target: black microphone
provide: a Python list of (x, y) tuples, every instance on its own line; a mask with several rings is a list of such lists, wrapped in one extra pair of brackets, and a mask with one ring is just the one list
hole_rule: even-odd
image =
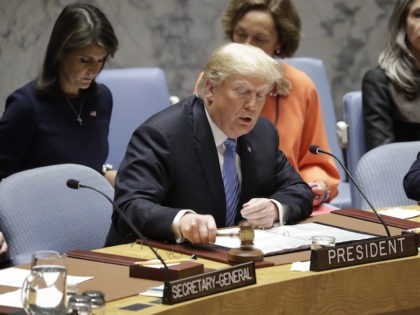
[(369, 200), (362, 191), (361, 189), (353, 178), (350, 173), (340, 160), (333, 154), (329, 152), (322, 150), (319, 146), (315, 145), (311, 145), (309, 149), (309, 151), (313, 154), (317, 155), (321, 153), (326, 154), (334, 158), (340, 165), (346, 173), (348, 177), (366, 201), (373, 211), (384, 227), (386, 231), (388, 237), (390, 237), (391, 236), (388, 227), (380, 216), (375, 208)]
[(171, 279), (169, 269), (165, 262), (159, 254), (151, 245), (146, 238), (136, 227), (122, 210), (115, 204), (113, 200), (106, 195), (106, 194), (95, 188), (81, 183), (77, 180), (73, 179), (68, 179), (66, 183), (68, 187), (73, 189), (86, 188), (95, 191), (103, 196), (112, 204), (113, 208), (120, 216), (131, 229), (137, 237), (141, 239), (151, 250), (165, 268), (167, 281), (165, 284), (165, 288), (168, 285)]

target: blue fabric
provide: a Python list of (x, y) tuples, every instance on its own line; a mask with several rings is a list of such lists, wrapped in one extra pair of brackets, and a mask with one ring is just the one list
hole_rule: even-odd
[(111, 90), (112, 94), (114, 107), (110, 124), (109, 141), (109, 153), (107, 162), (113, 165), (114, 169), (118, 169), (121, 162), (124, 157), (128, 143), (134, 131), (137, 127), (151, 116), (169, 106), (169, 93), (165, 73), (161, 68), (136, 68), (104, 69), (97, 78), (97, 82), (103, 83)]
[[(357, 165), (355, 176), (355, 180), (359, 183), (360, 188), (375, 208), (393, 207), (411, 205), (416, 205), (417, 202), (408, 198), (405, 193), (403, 185), (403, 180), (405, 176), (420, 150), (420, 141), (415, 141), (411, 142), (396, 142), (379, 146), (369, 151), (362, 156)], [(361, 197), (360, 209), (370, 209), (369, 205), (365, 199)]]
[(233, 226), (235, 223), (236, 212), (240, 195), (239, 190), (239, 181), (237, 172), (236, 167), (236, 140), (232, 139), (227, 139), (224, 143), (225, 147), (226, 147), (224, 155), (223, 172), (223, 179), (226, 198), (226, 226)]
[(32, 169), (16, 173), (0, 181), (0, 229), (8, 242), (9, 252), (13, 264), (30, 263), (31, 253), (36, 250), (55, 250), (61, 252), (66, 252), (72, 250), (89, 250), (103, 247), (108, 230), (111, 223), (112, 205), (99, 193), (86, 189), (70, 189), (66, 184), (68, 179), (73, 178), (106, 194), (109, 198), (113, 198), (114, 191), (111, 185), (102, 175), (88, 167), (72, 164), (62, 164)]
[[(364, 133), (364, 126), (362, 102), (362, 93), (359, 91), (353, 91), (345, 94), (343, 98), (344, 108), (344, 118), (347, 124), (348, 128), (347, 164), (349, 172), (353, 176), (355, 175), (358, 162), (362, 156), (366, 151)], [(360, 194), (354, 185), (350, 185), (351, 198), (352, 202), (352, 207), (359, 209), (361, 206)]]

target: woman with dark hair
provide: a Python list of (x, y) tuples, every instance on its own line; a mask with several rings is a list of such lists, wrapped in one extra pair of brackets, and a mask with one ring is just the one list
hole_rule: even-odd
[[(275, 124), (280, 136), (280, 148), (286, 155), (291, 163), (302, 177), (312, 188), (314, 198), (313, 205), (318, 206), (325, 202), (331, 201), (338, 193), (339, 174), (333, 159), (328, 156), (314, 156), (309, 151), (310, 144), (316, 144), (329, 150), (329, 145), (323, 120), (319, 97), (313, 82), (306, 74), (278, 59), (279, 63), (282, 65), (285, 79), (267, 97), (261, 114)], [(231, 0), (223, 16), (222, 23), (226, 38), (234, 42), (253, 45), (259, 47), (267, 54), (275, 58), (291, 57), (298, 48), (301, 34), (301, 22), (296, 9), (291, 0)]]
[[(108, 137), (109, 125), (112, 109), (112, 95), (107, 87), (94, 81), (96, 77), (102, 69), (108, 56), (113, 56), (118, 47), (118, 41), (112, 26), (102, 11), (89, 4), (75, 3), (65, 7), (55, 23), (48, 45), (41, 73), (37, 78), (12, 93), (7, 99), (4, 113), (0, 120), (0, 179), (20, 171), (37, 167), (65, 163), (81, 164), (102, 172), (108, 153)], [(114, 172), (105, 175), (112, 183), (115, 176)]]
[(371, 149), (380, 145), (395, 142), (416, 141), (420, 140), (420, 17), (420, 0), (398, 0), (395, 4), (389, 23), (389, 34), (386, 46), (380, 55), (378, 61), (379, 65), (365, 73), (362, 84), (363, 105), (365, 128), (365, 136), (367, 148)]

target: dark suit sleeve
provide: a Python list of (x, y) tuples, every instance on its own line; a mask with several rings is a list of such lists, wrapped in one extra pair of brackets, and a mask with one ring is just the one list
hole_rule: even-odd
[(35, 123), (34, 112), (32, 106), (31, 98), (27, 96), (23, 90), (19, 89), (9, 96), (6, 101), (6, 108), (0, 120), (0, 179), (8, 176), (19, 170), (19, 166), (25, 154), (29, 149), (34, 133), (34, 127)]
[(294, 224), (311, 215), (313, 209), (312, 202), (312, 193), (308, 185), (302, 179), (289, 162), (285, 155), (281, 151), (277, 151), (275, 179), (276, 186), (275, 191), (270, 198), (275, 199), (285, 206), (283, 214), (284, 223), (289, 224)]
[[(126, 214), (133, 224), (143, 232), (146, 236), (159, 240), (173, 240), (174, 236), (171, 230), (171, 225), (175, 216), (180, 209), (163, 206), (170, 186), (171, 177), (169, 164), (170, 156), (170, 146), (167, 138), (155, 127), (149, 125), (145, 125), (138, 128), (133, 135), (127, 149), (126, 155), (122, 163), (118, 172), (116, 182), (115, 201)], [(131, 232), (123, 220), (116, 214), (113, 215), (113, 223), (121, 236), (127, 236)]]
[(408, 198), (418, 201), (420, 200), (420, 151), (419, 153), (416, 160), (412, 165), (410, 169), (404, 178), (403, 183), (406, 194)]
[(363, 78), (362, 85), (363, 110), (365, 129), (365, 137), (367, 148), (371, 149), (380, 145), (391, 143), (395, 141), (393, 116), (392, 111), (392, 107), (393, 101), (390, 96), (388, 84), (389, 81), (381, 69), (378, 67), (367, 72)]

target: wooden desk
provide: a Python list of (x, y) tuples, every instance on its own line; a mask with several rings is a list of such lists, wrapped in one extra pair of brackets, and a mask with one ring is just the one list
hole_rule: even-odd
[[(138, 312), (142, 314), (420, 314), (420, 253), (417, 256), (321, 272), (291, 272), (289, 264), (257, 269), (257, 284), (242, 288), (170, 306), (155, 303), (157, 298), (135, 296), (111, 302), (107, 306), (107, 311), (112, 314), (134, 314), (133, 312), (123, 311), (120, 307), (137, 303), (152, 305)], [(320, 221), (333, 224), (340, 220), (341, 226), (351, 226), (358, 225), (360, 229), (380, 234), (384, 233), (383, 227), (376, 223), (331, 214), (311, 218), (307, 221)], [(102, 252), (128, 255), (138, 255), (128, 244), (99, 250)], [(223, 264), (208, 261), (205, 266), (212, 268), (223, 268)], [(401, 230), (396, 228), (390, 228), (392, 235), (399, 234)], [(305, 257), (306, 252), (301, 252), (298, 256)], [(309, 250), (306, 255), (309, 260)]]
[(257, 269), (257, 285), (250, 286), (170, 306), (152, 303), (157, 298), (139, 296), (131, 297), (108, 303), (107, 308), (107, 314), (135, 314), (134, 312), (119, 310), (120, 307), (138, 303), (147, 304), (151, 306), (138, 312), (140, 314), (391, 314), (398, 311), (407, 311), (401, 314), (420, 314), (420, 255), (413, 257), (322, 272), (290, 272), (290, 265), (286, 265)]
[[(114, 314), (251, 314), (359, 314), (420, 314), (420, 255), (417, 256), (320, 272), (290, 272), (290, 263), (256, 270), (258, 284), (174, 305), (162, 305), (160, 299), (136, 295), (107, 302), (107, 315)], [(115, 275), (120, 281), (111, 281), (107, 276), (97, 280), (96, 284), (87, 282), (81, 285), (81, 289), (109, 289), (116, 286), (130, 285), (134, 282), (141, 283), (141, 287), (162, 284), (156, 281), (128, 278), (128, 266), (115, 266)], [(375, 233), (383, 233), (383, 228), (378, 224), (331, 214), (308, 219), (312, 221), (320, 221), (333, 224), (339, 221), (345, 225), (359, 225), (361, 230), (368, 230)], [(128, 244), (96, 250), (98, 252), (141, 258), (151, 258), (150, 250), (143, 246)], [(134, 304), (142, 304), (147, 307), (136, 312), (123, 310), (119, 308)], [(228, 266), (224, 264), (200, 259), (209, 268), (218, 269)], [(69, 268), (70, 274), (78, 274), (78, 263)], [(309, 258), (309, 251), (298, 253), (302, 260)], [(100, 277), (100, 264), (93, 275)], [(401, 230), (394, 228), (390, 228), (392, 234), (397, 234)], [(165, 258), (170, 253), (160, 250), (161, 255)]]

